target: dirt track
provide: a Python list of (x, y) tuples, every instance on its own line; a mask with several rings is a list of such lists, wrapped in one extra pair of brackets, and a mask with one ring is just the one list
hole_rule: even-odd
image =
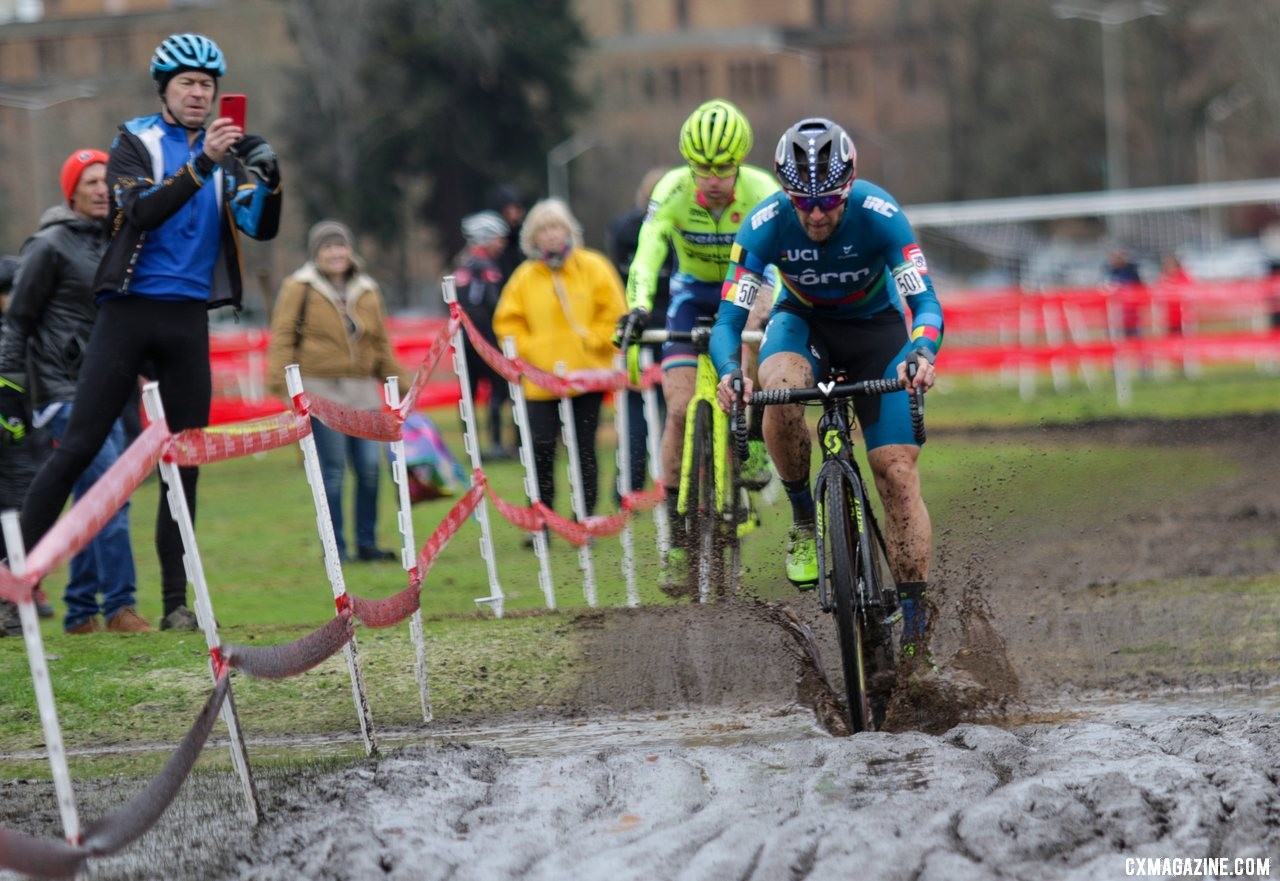
[[(939, 537), (934, 583), (945, 588), (935, 649), (956, 678), (987, 697), (928, 706), (899, 733), (837, 738), (821, 730), (796, 683), (804, 667), (772, 608), (748, 603), (579, 615), (594, 674), (570, 704), (546, 719), (484, 719), (485, 732), (442, 723), (435, 741), (348, 769), (260, 778), (268, 820), (254, 831), (226, 811), (236, 800), (234, 784), (220, 777), (186, 789), (161, 828), (118, 857), (95, 866), (94, 878), (691, 879), (828, 879), (1124, 878), (1128, 857), (1270, 857), (1270, 877), (1280, 876), (1280, 697), (1273, 687), (1280, 649), (1272, 629), (1266, 643), (1240, 642), (1258, 608), (1202, 589), (1182, 592), (1157, 589), (1187, 575), (1273, 575), (1280, 564), (1280, 485), (1273, 462), (1280, 417), (1195, 423), (1117, 423), (1025, 432), (1026, 443), (1067, 439), (1097, 445), (1200, 445), (1237, 463), (1237, 474), (1185, 498), (1137, 511), (1116, 498), (1112, 517), (1001, 524), (985, 490), (998, 491), (999, 474), (977, 481), (971, 528)], [(5, 801), (48, 795), (11, 783), (3, 788)], [(84, 802), (118, 803), (119, 792), (87, 790)], [(803, 619), (818, 620), (799, 598), (792, 604)], [(1161, 646), (1199, 645), (1193, 657)]]

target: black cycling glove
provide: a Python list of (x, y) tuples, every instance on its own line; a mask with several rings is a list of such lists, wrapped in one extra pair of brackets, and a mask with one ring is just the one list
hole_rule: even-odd
[(614, 347), (621, 349), (639, 343), (649, 316), (648, 310), (638, 307), (623, 315), (618, 321), (613, 340)]
[(257, 135), (245, 135), (232, 146), (232, 151), (247, 169), (258, 177), (270, 189), (274, 191), (280, 184), (280, 175), (277, 155), (265, 139)]

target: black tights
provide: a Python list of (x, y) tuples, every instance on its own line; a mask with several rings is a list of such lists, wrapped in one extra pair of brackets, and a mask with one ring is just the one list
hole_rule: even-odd
[[(211, 396), (207, 303), (193, 300), (168, 301), (131, 296), (106, 300), (101, 306), (85, 351), (74, 400), (74, 409), (64, 436), (29, 486), (22, 508), (23, 535), (27, 546), (32, 548), (58, 518), (76, 481), (93, 459), (130, 396), (145, 361), (152, 361), (168, 426), (174, 432), (208, 425)], [(186, 579), (181, 561), (181, 537), (169, 514), (165, 494), (160, 493), (156, 540), (164, 573), (165, 612), (171, 611), (170, 600), (180, 589), (184, 604)], [(182, 468), (182, 482), (193, 517), (195, 512), (196, 468)], [(171, 586), (181, 576), (181, 588)]]
[[(559, 400), (544, 401), (527, 401), (527, 410), (532, 438), (534, 460), (540, 498), (548, 507), (554, 507), (555, 486), (554, 467), (561, 424), (559, 414)], [(603, 394), (598, 392), (579, 395), (571, 399), (575, 431), (578, 444), (587, 515), (594, 514), (598, 495), (598, 469), (596, 453), (596, 436)]]

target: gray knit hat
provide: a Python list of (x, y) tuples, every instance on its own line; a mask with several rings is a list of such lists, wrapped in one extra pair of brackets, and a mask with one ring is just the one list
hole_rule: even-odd
[(310, 230), (307, 238), (309, 259), (314, 260), (321, 246), (330, 242), (340, 242), (346, 244), (355, 255), (355, 240), (350, 228), (341, 222), (334, 220), (322, 220), (314, 225)]

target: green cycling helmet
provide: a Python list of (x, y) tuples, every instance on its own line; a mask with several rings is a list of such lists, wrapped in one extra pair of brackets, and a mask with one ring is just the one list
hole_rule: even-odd
[(690, 115), (681, 128), (679, 143), (680, 152), (688, 162), (714, 166), (730, 163), (740, 165), (751, 149), (753, 138), (750, 124), (741, 111), (728, 101), (721, 99), (713, 99), (702, 104)]

